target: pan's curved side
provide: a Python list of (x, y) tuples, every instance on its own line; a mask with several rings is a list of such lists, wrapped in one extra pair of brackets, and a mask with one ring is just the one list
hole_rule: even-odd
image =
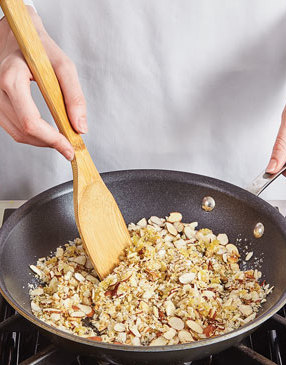
[[(255, 321), (226, 335), (190, 344), (158, 348), (134, 347), (97, 343), (59, 331), (36, 319), (31, 313), (27, 285), (34, 280), (28, 269), (29, 264), (34, 263), (38, 257), (46, 256), (58, 246), (78, 236), (73, 213), (72, 182), (66, 183), (49, 190), (32, 199), (11, 215), (0, 231), (0, 264), (1, 270), (0, 285), (1, 291), (7, 300), (24, 316), (50, 333), (58, 343), (73, 344), (68, 346), (76, 351), (83, 350), (102, 358), (107, 355), (117, 362), (143, 364), (155, 358), (165, 364), (192, 360), (219, 351), (239, 341), (260, 324), (276, 312), (285, 302), (286, 274), (286, 265), (278, 265), (282, 262), (286, 262), (286, 227), (283, 217), (267, 203), (242, 189), (222, 181), (198, 175), (179, 172), (155, 170), (134, 170), (101, 174), (108, 187), (114, 195), (126, 221), (135, 221), (144, 216), (156, 215), (163, 216), (174, 210), (182, 211), (185, 221), (198, 221), (201, 227), (209, 227), (216, 233), (227, 232), (233, 242), (239, 233), (248, 240), (247, 244), (258, 258), (264, 251), (264, 260), (261, 264), (261, 268), (269, 282), (275, 285), (274, 292)], [(216, 202), (216, 208), (209, 214), (201, 209), (202, 197), (212, 195)], [(252, 232), (257, 221), (262, 221), (265, 227), (265, 235), (259, 240), (254, 240)], [(242, 241), (238, 243), (242, 251), (246, 241)], [(245, 267), (250, 267), (254, 262), (249, 262)]]
[(156, 351), (150, 351), (138, 352), (136, 348), (132, 351), (126, 351), (126, 349), (120, 349), (116, 350), (112, 348), (95, 347), (80, 343), (76, 343), (59, 336), (56, 336), (47, 330), (42, 333), (47, 337), (57, 346), (73, 353), (93, 357), (100, 361), (107, 364), (130, 365), (183, 365), (199, 359), (206, 358), (222, 351), (230, 347), (238, 344), (247, 336), (252, 333), (255, 329), (252, 329), (230, 339), (226, 338), (223, 340), (216, 343), (211, 343), (206, 346), (195, 347), (195, 348), (185, 345), (178, 349), (174, 350), (172, 346), (157, 348)]

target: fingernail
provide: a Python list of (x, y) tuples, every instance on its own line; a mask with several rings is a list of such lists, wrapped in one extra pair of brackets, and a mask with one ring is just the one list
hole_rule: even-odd
[(80, 133), (85, 134), (83, 133), (87, 133), (88, 130), (86, 121), (86, 117), (80, 117), (78, 120), (79, 129)]
[(72, 161), (74, 157), (74, 152), (69, 150), (67, 150), (65, 155), (68, 161)]
[(271, 173), (275, 172), (277, 165), (277, 161), (275, 159), (271, 159), (266, 169), (266, 172)]

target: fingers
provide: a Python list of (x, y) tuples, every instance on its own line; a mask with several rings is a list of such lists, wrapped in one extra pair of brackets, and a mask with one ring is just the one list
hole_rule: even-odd
[(54, 69), (58, 78), (63, 93), (68, 116), (71, 123), (75, 130), (80, 133), (85, 134), (88, 130), (87, 126), (86, 113), (86, 105), (84, 96), (80, 86), (76, 69), (72, 62), (68, 60), (69, 61), (65, 61), (59, 65), (55, 65)]
[(28, 83), (23, 82), (18, 85), (17, 89), (10, 93), (8, 95), (12, 105), (20, 124), (21, 130), (24, 136), (36, 138), (40, 142), (54, 148), (68, 159), (71, 161), (74, 156), (73, 148), (66, 138), (41, 118), (40, 114), (31, 96), (29, 85)]
[(286, 161), (286, 117), (285, 112), (283, 112), (281, 124), (279, 130), (273, 149), (270, 161), (266, 169), (266, 172), (273, 174), (279, 171), (284, 165)]
[(87, 133), (88, 129), (87, 125), (86, 112), (86, 104), (85, 100), (80, 84), (76, 68), (72, 61), (69, 59), (55, 43), (52, 39), (49, 38), (49, 44), (46, 48), (47, 52), (51, 62), (60, 84), (62, 90), (69, 119), (72, 125), (77, 132), (82, 134)]
[(24, 136), (23, 134), (14, 124), (6, 115), (1, 112), (0, 113), (0, 125), (16, 142), (21, 143), (32, 145), (40, 147), (48, 147), (46, 144), (42, 143), (35, 138), (31, 137)]
[(31, 144), (39, 146), (46, 146), (53, 147), (71, 161), (75, 155), (72, 147), (66, 138), (41, 118), (40, 114), (32, 98), (30, 90), (30, 77), (29, 70), (23, 60), (23, 64), (18, 63), (16, 70), (11, 67), (7, 69), (8, 71), (0, 73), (0, 88), (5, 91), (7, 99), (2, 94), (1, 107), (2, 115), (5, 114), (6, 118), (3, 118), (2, 126), (9, 133), (19, 142)]

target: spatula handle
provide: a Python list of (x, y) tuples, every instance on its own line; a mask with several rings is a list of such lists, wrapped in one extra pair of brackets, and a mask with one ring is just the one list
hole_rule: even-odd
[(60, 132), (68, 139), (76, 151), (86, 148), (80, 135), (75, 132), (71, 125), (67, 116), (63, 97), (60, 86), (54, 71), (44, 48), (25, 5), (22, 0), (0, 0), (0, 5), (12, 30), (27, 63), (41, 91)]

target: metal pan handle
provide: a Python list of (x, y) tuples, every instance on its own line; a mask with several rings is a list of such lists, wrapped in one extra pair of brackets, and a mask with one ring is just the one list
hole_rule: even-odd
[(262, 191), (271, 183), (281, 174), (286, 170), (286, 165), (284, 165), (280, 171), (275, 174), (271, 174), (267, 173), (264, 171), (258, 176), (254, 179), (252, 183), (245, 189), (257, 196), (259, 196)]

